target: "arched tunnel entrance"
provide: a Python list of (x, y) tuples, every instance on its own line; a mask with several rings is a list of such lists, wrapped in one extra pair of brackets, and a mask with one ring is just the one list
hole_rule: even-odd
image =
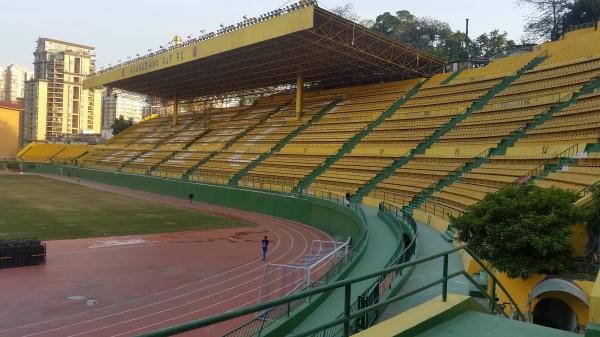
[(536, 304), (532, 314), (533, 323), (557, 329), (568, 331), (577, 331), (577, 318), (575, 313), (567, 303), (560, 299), (552, 297), (548, 297), (543, 299)]
[(589, 307), (589, 301), (587, 296), (579, 286), (569, 280), (553, 277), (544, 280), (537, 284), (532, 290), (529, 295), (528, 303), (530, 318), (533, 323), (553, 328), (571, 332), (578, 332), (581, 325), (586, 324)]

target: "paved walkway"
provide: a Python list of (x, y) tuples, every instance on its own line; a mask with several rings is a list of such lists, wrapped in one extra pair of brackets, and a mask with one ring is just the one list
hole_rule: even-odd
[[(350, 278), (367, 274), (384, 268), (388, 260), (392, 255), (396, 248), (399, 240), (394, 231), (382, 220), (377, 216), (378, 210), (373, 207), (363, 205), (368, 224), (368, 235), (367, 249), (360, 260), (347, 277)], [(299, 332), (315, 326), (329, 322), (335, 319), (339, 314), (343, 312), (344, 294), (343, 289), (339, 289), (329, 296), (326, 301), (312, 312), (294, 331)], [(372, 284), (373, 280), (368, 280), (352, 286), (352, 298), (356, 298)]]
[[(425, 257), (454, 248), (452, 244), (444, 240), (439, 233), (429, 226), (422, 223), (417, 223), (418, 227), (418, 237), (417, 241), (418, 257)], [(401, 290), (400, 294), (409, 292), (442, 277), (442, 272), (443, 258), (439, 258), (428, 262), (417, 265), (412, 275)], [(380, 321), (385, 320), (431, 299), (441, 294), (441, 285), (433, 287), (390, 305), (380, 318)], [(468, 280), (461, 276), (449, 281), (448, 288), (449, 292), (461, 294), (468, 294), (469, 288), (469, 284)], [(457, 252), (449, 256), (449, 263), (448, 274), (464, 269), (462, 263), (460, 256)]]
[(578, 334), (513, 320), (509, 320), (495, 316), (471, 311), (467, 311), (456, 317), (439, 324), (424, 332), (417, 335), (417, 337), (453, 337), (457, 336), (466, 337), (503, 337), (507, 336), (540, 337), (572, 337), (583, 336)]

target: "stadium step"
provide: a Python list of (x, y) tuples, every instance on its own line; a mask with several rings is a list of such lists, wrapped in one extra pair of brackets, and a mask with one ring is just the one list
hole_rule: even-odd
[(181, 150), (177, 150), (173, 151), (159, 162), (148, 169), (145, 174), (147, 175), (151, 175), (158, 167), (169, 160), (174, 156), (179, 153), (186, 150), (187, 149), (197, 141), (203, 137), (212, 130), (208, 128), (207, 128), (200, 133), (187, 143), (185, 145)]
[(170, 133), (171, 134), (153, 145), (151, 149), (143, 151), (121, 163), (121, 164), (117, 169), (118, 172), (122, 172), (122, 169), (130, 163), (131, 163), (140, 157), (150, 152), (164, 144), (168, 141), (173, 138), (181, 132), (186, 131), (191, 126), (197, 122), (201, 117), (192, 120), (186, 124), (185, 124), (183, 128), (177, 132)]
[(463, 70), (459, 70), (452, 73), (452, 74), (440, 83), (440, 84), (445, 85), (451, 84), (449, 83), (460, 74)]
[[(554, 114), (576, 102), (579, 96), (587, 94), (600, 87), (600, 76), (585, 85), (568, 100), (557, 104), (549, 109), (548, 112), (537, 117), (531, 122), (525, 125), (525, 127), (506, 138), (501, 141), (498, 147), (492, 149), (484, 156), (475, 156), (479, 157), (469, 162), (440, 180), (413, 198), (404, 210), (410, 212), (432, 197), (433, 192), (439, 191), (455, 182), (459, 180), (464, 173), (467, 173), (489, 160), (489, 155), (500, 155), (505, 154), (507, 148), (514, 145), (520, 139), (527, 134), (527, 132), (542, 124), (546, 121), (552, 118)], [(541, 179), (551, 173), (559, 170), (566, 165), (573, 165), (578, 162), (578, 158), (572, 158), (573, 150), (574, 146), (553, 157), (557, 160), (557, 164), (547, 165), (543, 165), (543, 169), (529, 180), (530, 183), (536, 179)], [(537, 172), (538, 167), (531, 170)]]
[(434, 183), (418, 194), (409, 202), (408, 207), (403, 208), (407, 211), (412, 212), (413, 209), (418, 208), (422, 205), (422, 203), (430, 199), (435, 191), (439, 191), (457, 181), (464, 173), (468, 173), (473, 169), (488, 161), (489, 150), (487, 149), (476, 156), (457, 169), (451, 172), (446, 176)]
[[(473, 274), (472, 278), (476, 281), (478, 285), (482, 287), (483, 289), (487, 289), (488, 287), (489, 280), (489, 276), (487, 272), (485, 270), (481, 270), (480, 272)], [(473, 285), (471, 285), (469, 292), (469, 296), (475, 297), (478, 298), (485, 298), (485, 294), (481, 292), (478, 288)]]
[(358, 143), (374, 129), (382, 123), (387, 118), (397, 111), (400, 107), (408, 101), (418, 92), (425, 81), (414, 85), (403, 97), (398, 100), (371, 122), (362, 130), (356, 134), (345, 143), (342, 146), (336, 153), (330, 156), (320, 165), (315, 168), (307, 175), (294, 187), (293, 192), (297, 193), (306, 188), (320, 175), (324, 172), (334, 163), (344, 155), (351, 152)]
[(277, 113), (282, 109), (288, 106), (292, 102), (288, 102), (273, 110), (264, 116), (255, 124), (247, 128), (225, 144), (220, 150), (214, 151), (208, 156), (200, 161), (189, 169), (184, 173), (182, 179), (188, 179), (196, 170), (219, 154), (221, 151), (229, 149), (230, 147), (249, 133), (266, 122), (270, 118)]
[(526, 72), (533, 69), (547, 58), (547, 54), (535, 58), (516, 72), (515, 74), (505, 78), (497, 85), (493, 87), (483, 96), (476, 101), (461, 114), (453, 117), (443, 126), (435, 131), (427, 138), (420, 143), (413, 149), (405, 155), (395, 160), (387, 167), (382, 170), (370, 180), (360, 187), (357, 192), (351, 199), (355, 202), (361, 202), (363, 197), (367, 195), (375, 186), (393, 174), (396, 170), (404, 165), (418, 154), (422, 154), (434, 144), (437, 140), (455, 127), (460, 122), (487, 104), (496, 95), (522, 76)]
[(502, 140), (496, 148), (491, 153), (491, 155), (504, 155), (509, 147), (514, 146), (516, 142), (526, 135), (529, 131), (549, 120), (553, 118), (554, 114), (568, 107), (572, 104), (576, 102), (578, 97), (584, 95), (588, 94), (600, 87), (600, 77), (599, 75), (585, 85), (577, 92), (576, 92), (567, 100), (559, 103), (550, 108), (547, 112), (538, 116), (532, 121), (528, 123), (521, 129), (510, 136)]
[(442, 238), (446, 241), (449, 242), (453, 242), (455, 238), (456, 234), (456, 231), (454, 227), (450, 225), (449, 225), (444, 233), (441, 234)]
[(269, 151), (262, 154), (233, 176), (228, 183), (230, 185), (237, 186), (239, 181), (253, 169), (259, 165), (273, 154), (279, 151), (299, 134), (314, 123), (320, 120), (325, 114), (331, 110), (341, 102), (341, 99), (336, 99), (326, 106), (320, 111), (309, 119), (306, 123), (297, 128), (280, 141)]

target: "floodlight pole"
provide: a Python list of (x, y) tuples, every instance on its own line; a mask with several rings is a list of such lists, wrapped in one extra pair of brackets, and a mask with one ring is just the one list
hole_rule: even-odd
[(178, 96), (175, 96), (174, 101), (173, 111), (172, 118), (173, 118), (172, 123), (173, 126), (177, 126), (178, 122), (178, 117), (179, 101)]
[(296, 90), (296, 117), (299, 121), (300, 120), (302, 116), (303, 102), (303, 92), (304, 78), (302, 72), (297, 73)]
[(466, 26), (465, 41), (465, 45), (467, 61), (467, 69), (470, 69), (471, 65), (470, 61), (469, 40), (469, 18), (466, 18)]

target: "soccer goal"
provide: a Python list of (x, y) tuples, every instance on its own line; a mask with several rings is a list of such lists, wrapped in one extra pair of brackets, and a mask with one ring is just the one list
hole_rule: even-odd
[(288, 264), (274, 264), (270, 263), (265, 266), (260, 289), (259, 298), (260, 303), (296, 292), (309, 287), (332, 266), (347, 256), (349, 242), (313, 240), (307, 253), (297, 260)]

